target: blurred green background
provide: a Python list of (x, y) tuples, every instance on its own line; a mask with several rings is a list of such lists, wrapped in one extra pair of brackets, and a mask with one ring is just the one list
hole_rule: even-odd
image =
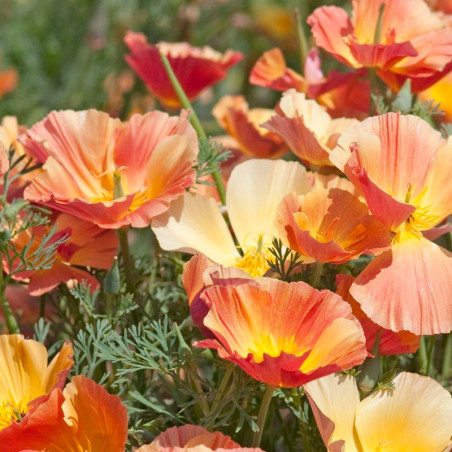
[(210, 109), (222, 94), (244, 94), (251, 106), (273, 106), (279, 93), (249, 85), (248, 76), (253, 65), (263, 52), (277, 46), (283, 50), (290, 66), (296, 70), (300, 67), (294, 12), (298, 6), (304, 18), (320, 4), (343, 3), (314, 0), (191, 0), (0, 0), (0, 71), (13, 67), (18, 72), (18, 83), (15, 89), (0, 100), (0, 118), (7, 114), (17, 116), (20, 123), (30, 126), (52, 110), (97, 108), (107, 111), (112, 115), (124, 118), (132, 111), (144, 111), (159, 107), (148, 93), (143, 82), (133, 75), (124, 59), (127, 49), (122, 40), (127, 30), (142, 31), (150, 42), (167, 41), (187, 41), (196, 46), (209, 45), (220, 52), (230, 48), (245, 53), (245, 59), (230, 71), (228, 78), (206, 92), (195, 104), (203, 119), (210, 123)]

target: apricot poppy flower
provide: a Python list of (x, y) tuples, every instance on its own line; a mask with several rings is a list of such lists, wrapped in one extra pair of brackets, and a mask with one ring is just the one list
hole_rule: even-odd
[(301, 160), (318, 166), (333, 165), (329, 159), (329, 152), (334, 148), (341, 133), (348, 128), (359, 123), (355, 118), (344, 118), (332, 119), (323, 107), (314, 100), (307, 100), (304, 93), (298, 93), (294, 90), (290, 90), (284, 93), (281, 100), (276, 108), (276, 114), (261, 126), (279, 136)]
[(162, 248), (166, 250), (175, 250), (194, 254), (203, 253), (214, 262), (229, 267), (239, 267), (254, 276), (262, 276), (269, 268), (266, 260), (272, 257), (268, 250), (274, 238), (279, 236), (274, 225), (276, 208), (284, 195), (293, 191), (299, 194), (306, 193), (312, 188), (303, 166), (296, 162), (288, 162), (280, 160), (253, 159), (237, 165), (232, 172), (227, 186), (226, 205), (230, 223), (242, 253), (237, 248), (216, 199), (188, 193), (172, 203), (168, 211), (153, 220), (152, 228)]
[(452, 434), (452, 399), (450, 393), (437, 382), (431, 378), (411, 373), (403, 372), (392, 380), (392, 387), (378, 389), (361, 402), (355, 379), (349, 375), (330, 375), (303, 386), (307, 395), (323, 440), (329, 452), (345, 451), (350, 452), (387, 450), (396, 451), (425, 452), (443, 452), (448, 445)]
[(353, 315), (357, 318), (361, 325), (366, 337), (367, 350), (371, 353), (376, 340), (379, 334), (379, 342), (378, 355), (383, 356), (408, 353), (414, 353), (419, 347), (421, 338), (408, 331), (395, 332), (381, 327), (368, 318), (362, 310), (359, 304), (351, 295), (349, 290), (355, 278), (353, 276), (345, 274), (340, 274), (336, 275), (336, 293), (351, 305)]
[(395, 233), (390, 249), (378, 255), (355, 280), (350, 291), (368, 317), (383, 327), (395, 331), (407, 330), (419, 335), (445, 333), (452, 329), (452, 254), (425, 238), (422, 233), (436, 226), (452, 213), (452, 185), (449, 178), (452, 173), (452, 139), (445, 140), (429, 124), (418, 117), (390, 113), (382, 116), (369, 118), (343, 134), (329, 157), (362, 192), (372, 214)]
[(237, 142), (241, 151), (246, 155), (262, 158), (277, 158), (288, 152), (288, 146), (284, 143), (283, 139), (276, 134), (260, 126), (271, 118), (274, 113), (272, 109), (257, 108), (249, 109), (248, 105), (243, 96), (224, 96), (215, 106), (212, 112), (217, 121)]
[(149, 445), (145, 445), (139, 448), (136, 452), (176, 452), (180, 451), (195, 452), (210, 452), (227, 450), (233, 452), (264, 452), (258, 448), (243, 448), (229, 437), (219, 432), (209, 432), (206, 428), (199, 426), (187, 424), (179, 427), (171, 427), (154, 439)]
[(4, 452), (21, 452), (25, 451), (68, 452), (90, 451), (97, 452), (124, 452), (127, 435), (127, 411), (118, 396), (108, 394), (104, 388), (85, 376), (75, 376), (63, 391), (56, 389), (43, 401), (37, 401), (20, 423), (16, 423), (2, 432), (2, 447)]
[(347, 262), (358, 257), (362, 254), (377, 254), (389, 247), (391, 243), (391, 236), (389, 231), (383, 224), (370, 214), (367, 206), (349, 191), (338, 188), (323, 189), (319, 187), (303, 196), (298, 196), (292, 193), (285, 196), (278, 208), (276, 223), (281, 236), (287, 246), (305, 256), (321, 262), (328, 262), (337, 264)]
[(94, 110), (77, 112), (68, 111), (53, 112), (26, 132), (21, 141), (33, 155), (44, 159), (43, 173), (37, 176), (23, 194), (26, 199), (68, 213), (106, 228), (118, 228), (123, 226), (146, 227), (152, 218), (166, 210), (170, 201), (182, 195), (187, 187), (195, 181), (195, 171), (192, 167), (198, 150), (196, 133), (187, 120), (187, 112), (182, 112), (180, 117), (170, 117), (165, 113), (156, 111), (143, 115), (134, 115), (124, 124), (118, 119), (110, 118), (108, 114)]
[(149, 90), (164, 104), (170, 107), (180, 107), (180, 102), (167, 75), (161, 60), (160, 52), (167, 56), (169, 62), (177, 78), (189, 100), (193, 100), (206, 88), (225, 78), (229, 68), (241, 61), (243, 57), (242, 53), (230, 50), (222, 54), (209, 47), (193, 47), (186, 43), (168, 43), (162, 42), (155, 45), (148, 44), (144, 34), (128, 31), (125, 36), (124, 41), (132, 53), (125, 57), (126, 61), (146, 84)]
[(424, 0), (354, 0), (351, 20), (344, 9), (333, 6), (324, 6), (316, 9), (308, 19), (316, 44), (330, 53), (341, 62), (355, 68), (376, 67), (379, 77), (394, 90), (398, 90), (406, 80), (410, 79), (413, 92), (417, 92), (429, 87), (452, 69), (452, 29), (446, 26), (439, 16), (431, 11)]
[[(79, 282), (85, 281), (92, 291), (100, 286), (98, 282), (88, 271), (78, 267), (88, 267), (102, 269), (110, 269), (118, 248), (118, 240), (114, 231), (103, 229), (90, 222), (63, 213), (55, 216), (51, 224), (27, 229), (19, 233), (13, 240), (14, 248), (20, 253), (27, 247), (26, 259), (30, 258), (42, 244), (43, 237), (49, 233), (52, 226), (57, 228), (48, 245), (66, 237), (66, 241), (57, 246), (55, 260), (45, 265), (50, 268), (18, 272), (12, 278), (19, 280), (29, 280), (28, 290), (31, 295), (41, 295), (57, 287), (60, 283), (75, 280)], [(11, 269), (8, 265), (7, 259), (3, 257), (3, 264), (5, 271), (9, 272), (18, 270), (23, 265), (19, 258), (13, 256)], [(34, 263), (36, 267), (42, 266), (42, 261)]]
[(279, 91), (286, 91), (290, 89), (305, 93), (310, 99), (315, 99), (328, 109), (328, 113), (334, 117), (355, 117), (360, 118), (368, 116), (370, 105), (370, 83), (362, 78), (366, 76), (365, 69), (347, 73), (340, 73), (336, 71), (329, 71), (326, 78), (321, 71), (321, 62), (319, 56), (318, 49), (312, 48), (305, 61), (304, 68), (304, 77), (288, 67), (280, 48), (274, 48), (264, 53), (254, 65), (249, 78), (250, 83)]
[(47, 351), (44, 345), (31, 339), (25, 339), (20, 335), (6, 335), (0, 335), (0, 367), (2, 371), (0, 382), (0, 440), (3, 448), (5, 444), (3, 435), (23, 417), (29, 410), (32, 401), (48, 394), (55, 388), (63, 388), (67, 375), (73, 364), (72, 356), (73, 352), (72, 345), (68, 342), (63, 345), (60, 351), (48, 365)]
[(289, 283), (271, 278), (262, 277), (245, 284), (214, 285), (205, 289), (200, 296), (209, 309), (203, 321), (204, 325), (214, 334), (215, 339), (208, 339), (195, 343), (195, 346), (216, 349), (220, 357), (235, 363), (252, 377), (271, 386), (294, 387), (328, 374), (350, 368), (363, 362), (367, 355), (364, 335), (360, 325), (351, 313), (351, 307), (337, 295), (327, 290), (319, 291), (303, 282)]

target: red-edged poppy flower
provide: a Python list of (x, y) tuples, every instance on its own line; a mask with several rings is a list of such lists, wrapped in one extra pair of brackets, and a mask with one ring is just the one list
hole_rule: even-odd
[[(30, 295), (41, 295), (57, 287), (60, 283), (75, 280), (80, 282), (84, 280), (93, 290), (99, 287), (99, 282), (87, 271), (78, 267), (88, 267), (102, 269), (110, 269), (118, 248), (118, 241), (115, 231), (101, 228), (90, 222), (63, 213), (54, 216), (54, 220), (48, 225), (29, 228), (19, 233), (12, 241), (16, 250), (20, 254), (27, 246), (26, 258), (30, 259), (42, 244), (42, 240), (50, 231), (52, 227), (56, 227), (55, 232), (48, 244), (49, 246), (57, 241), (67, 237), (65, 242), (57, 246), (55, 260), (45, 269), (24, 271), (16, 273), (13, 277), (18, 280), (29, 280), (28, 288)], [(10, 252), (12, 260), (11, 268), (4, 256), (3, 261), (4, 270), (8, 272), (19, 270), (23, 265), (22, 260)], [(34, 263), (35, 267), (39, 267), (47, 259), (43, 257), (40, 261)]]
[(306, 59), (304, 67), (304, 77), (288, 67), (280, 48), (274, 48), (264, 53), (254, 66), (251, 72), (249, 80), (251, 84), (270, 88), (279, 91), (286, 91), (290, 89), (294, 89), (299, 92), (306, 93), (309, 98), (314, 99), (327, 108), (329, 114), (333, 117), (355, 117), (360, 118), (367, 117), (370, 109), (370, 81), (363, 79), (366, 75), (365, 70), (359, 70), (347, 73), (340, 73), (336, 71), (329, 71), (326, 78), (320, 68), (321, 64), (317, 48), (312, 48)]
[(273, 239), (279, 237), (274, 223), (277, 206), (286, 193), (294, 192), (298, 194), (307, 193), (312, 188), (304, 167), (300, 163), (280, 160), (252, 159), (237, 165), (232, 172), (228, 182), (226, 196), (226, 205), (231, 226), (242, 252), (238, 250), (218, 203), (214, 198), (189, 193), (172, 203), (169, 210), (152, 221), (152, 228), (162, 248), (166, 250), (186, 252), (194, 254), (203, 253), (214, 262), (224, 266), (241, 268), (253, 276), (261, 276), (269, 270), (267, 259), (271, 259), (270, 249)]
[(349, 261), (358, 257), (362, 254), (377, 254), (390, 246), (391, 242), (390, 232), (383, 224), (370, 214), (367, 206), (349, 191), (339, 188), (324, 189), (320, 187), (303, 196), (298, 196), (292, 193), (285, 196), (278, 208), (277, 224), (280, 234), (287, 246), (305, 256), (321, 262), (341, 263)]
[(167, 75), (160, 56), (160, 52), (166, 56), (175, 74), (185, 93), (190, 100), (195, 99), (201, 91), (226, 77), (228, 69), (243, 59), (243, 53), (230, 50), (222, 54), (209, 47), (193, 47), (186, 43), (168, 43), (162, 42), (155, 45), (148, 44), (145, 36), (141, 33), (128, 31), (124, 39), (125, 43), (132, 53), (124, 58), (145, 83), (150, 91), (164, 104), (170, 107), (180, 107), (180, 102)]
[(388, 355), (408, 353), (414, 353), (419, 347), (420, 341), (420, 337), (408, 331), (404, 331), (396, 332), (383, 328), (370, 320), (362, 310), (359, 304), (351, 295), (349, 290), (355, 278), (353, 276), (345, 274), (338, 274), (336, 277), (336, 283), (337, 287), (336, 292), (339, 295), (351, 305), (353, 314), (359, 321), (362, 327), (366, 337), (367, 350), (371, 352), (374, 346), (376, 340), (379, 334), (379, 342), (378, 355), (384, 356)]
[(233, 452), (264, 452), (258, 448), (243, 448), (229, 437), (219, 432), (209, 432), (206, 428), (199, 426), (187, 424), (179, 427), (173, 427), (168, 429), (153, 440), (151, 444), (140, 447), (136, 452), (179, 452), (183, 451), (192, 452), (205, 452), (222, 451), (227, 450)]
[(1, 438), (3, 452), (45, 451), (50, 452), (78, 452), (82, 451), (97, 452), (124, 452), (127, 435), (127, 411), (118, 396), (108, 394), (104, 388), (85, 376), (75, 376), (64, 390), (54, 389), (46, 399), (35, 401), (30, 410), (20, 423), (14, 423), (10, 428), (3, 430)]
[(59, 352), (48, 365), (47, 351), (44, 345), (31, 339), (25, 339), (20, 335), (0, 335), (0, 367), (2, 371), (0, 381), (0, 441), (3, 449), (7, 443), (4, 436), (24, 416), (29, 412), (31, 402), (48, 394), (55, 388), (63, 388), (67, 375), (73, 364), (73, 348), (69, 343), (65, 343)]
[(195, 343), (199, 347), (208, 347), (217, 350), (220, 357), (235, 363), (252, 377), (271, 386), (294, 387), (328, 374), (350, 368), (363, 362), (367, 355), (364, 336), (361, 326), (351, 313), (351, 307), (337, 295), (327, 290), (319, 291), (302, 282), (288, 283), (271, 278), (262, 277), (244, 284), (242, 279), (237, 285), (231, 279), (228, 285), (214, 285), (203, 290), (201, 297), (209, 310), (203, 321), (204, 325), (216, 337)]
[(408, 78), (411, 82), (413, 92), (421, 91), (434, 83), (452, 69), (452, 29), (447, 26), (438, 15), (432, 12), (424, 0), (354, 0), (352, 18), (348, 16), (345, 10), (334, 6), (324, 6), (317, 9), (308, 19), (308, 24), (312, 26), (312, 31), (317, 45), (323, 48), (340, 61), (354, 68), (375, 67), (380, 78), (394, 90), (398, 90)]
[(276, 134), (262, 127), (262, 124), (269, 120), (275, 112), (271, 109), (257, 108), (249, 109), (248, 105), (243, 96), (224, 96), (216, 105), (212, 111), (213, 115), (217, 121), (237, 142), (241, 151), (247, 155), (262, 158), (277, 158), (288, 152), (288, 147), (283, 140)]
[(349, 375), (330, 375), (307, 384), (304, 388), (311, 406), (323, 440), (329, 452), (345, 451), (349, 452), (374, 451), (444, 452), (452, 436), (452, 399), (450, 393), (437, 382), (431, 378), (411, 373), (403, 372), (392, 380), (392, 387), (378, 389), (361, 402), (355, 379)]
[(329, 159), (329, 152), (334, 148), (341, 133), (348, 128), (359, 123), (355, 118), (342, 118), (332, 119), (323, 107), (314, 100), (307, 100), (304, 93), (299, 93), (293, 90), (285, 92), (276, 109), (276, 114), (261, 126), (280, 137), (302, 161), (319, 166), (332, 165)]
[(198, 151), (197, 135), (186, 118), (186, 111), (179, 117), (171, 117), (165, 113), (156, 111), (143, 115), (134, 115), (124, 124), (118, 119), (111, 118), (108, 114), (94, 110), (76, 112), (68, 110), (51, 113), (43, 120), (35, 124), (20, 140), (39, 160), (44, 161), (43, 172), (36, 177), (23, 193), (26, 199), (68, 213), (106, 228), (117, 228), (128, 225), (139, 227), (149, 226), (151, 218), (165, 211), (171, 201), (184, 193), (186, 188), (194, 182), (196, 172), (192, 167)]
[(370, 118), (345, 132), (330, 155), (331, 159), (362, 192), (372, 214), (395, 233), (390, 249), (380, 254), (365, 268), (352, 285), (350, 291), (368, 317), (383, 327), (395, 331), (407, 330), (419, 335), (428, 334), (448, 333), (452, 328), (452, 254), (429, 240), (421, 233), (438, 225), (452, 213), (452, 185), (449, 178), (452, 173), (452, 139), (445, 140), (429, 124), (418, 117), (390, 113), (381, 116)]

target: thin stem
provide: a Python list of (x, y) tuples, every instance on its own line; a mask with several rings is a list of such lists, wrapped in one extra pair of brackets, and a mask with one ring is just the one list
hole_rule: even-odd
[(444, 381), (448, 380), (451, 377), (452, 373), (452, 333), (449, 333), (446, 338), (446, 342), (444, 352), (444, 357), (442, 365), (442, 377)]
[[(209, 413), (209, 408), (206, 400), (204, 397), (204, 391), (203, 391), (199, 381), (194, 377), (190, 376), (190, 380), (191, 380), (199, 396), (198, 400), (204, 417), (207, 417)], [(193, 365), (193, 369), (192, 369), (195, 374), (197, 374), (197, 370), (195, 365)]]
[[(213, 415), (218, 405), (220, 399), (225, 390), (226, 386), (228, 383), (233, 370), (232, 369), (234, 368), (230, 367), (226, 370), (219, 387), (217, 391), (210, 409), (210, 415)], [(209, 422), (208, 429), (211, 430), (213, 429), (215, 419), (212, 417), (211, 421)]]
[(308, 55), (308, 45), (307, 41), (301, 22), (301, 14), (299, 8), (295, 8), (295, 15), (297, 26), (297, 32), (299, 44), (300, 57), (301, 61), (301, 74), (304, 75), (305, 67), (305, 62)]
[(128, 238), (128, 228), (121, 228), (117, 230), (120, 243), (123, 264), (126, 278), (126, 282), (127, 292), (134, 293), (135, 286), (134, 282), (132, 261), (131, 258), (129, 245)]
[[(20, 330), (18, 324), (12, 311), (8, 301), (5, 295), (6, 284), (3, 273), (3, 270), (0, 270), (0, 301), (2, 308), (5, 320), (8, 330), (10, 334), (19, 334)], [(1, 261), (1, 254), (0, 259)]]
[(323, 270), (323, 265), (325, 265), (321, 262), (317, 262), (313, 265), (315, 265), (313, 274), (310, 282), (311, 286), (315, 288), (319, 285), (321, 277)]
[[(160, 56), (166, 72), (177, 95), (183, 107), (191, 111), (190, 120), (200, 139), (207, 139), (207, 136), (195, 111), (178, 80), (166, 56), (160, 52)], [(219, 168), (212, 173), (213, 178), (221, 201), (222, 205), (226, 204), (225, 189)]]
[(425, 336), (421, 336), (420, 341), (420, 345), (418, 350), (419, 362), (419, 369), (420, 373), (426, 375), (427, 373), (428, 362), (426, 344), (425, 340)]
[(267, 415), (271, 400), (273, 396), (275, 389), (274, 387), (267, 385), (261, 404), (258, 415), (257, 421), (258, 429), (253, 435), (251, 446), (254, 447), (259, 447), (260, 445), (263, 432)]

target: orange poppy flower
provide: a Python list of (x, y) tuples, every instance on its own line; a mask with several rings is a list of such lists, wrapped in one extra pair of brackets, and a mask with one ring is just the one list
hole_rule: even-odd
[(64, 390), (56, 389), (44, 400), (33, 404), (32, 408), (20, 423), (16, 423), (2, 432), (2, 451), (7, 452), (39, 451), (54, 452), (78, 452), (82, 451), (103, 452), (124, 452), (127, 435), (127, 411), (118, 396), (108, 394), (104, 388), (85, 376), (75, 376)]
[(439, 16), (431, 11), (424, 0), (354, 0), (351, 20), (344, 9), (333, 6), (318, 7), (308, 19), (308, 24), (312, 26), (312, 31), (317, 45), (323, 48), (340, 61), (354, 68), (375, 67), (380, 78), (394, 90), (398, 90), (406, 80), (410, 79), (413, 92), (421, 91), (437, 81), (452, 69), (452, 29), (446, 26)]
[(391, 113), (369, 119), (345, 132), (330, 155), (331, 159), (362, 192), (372, 214), (395, 233), (390, 249), (380, 254), (365, 268), (352, 285), (350, 291), (368, 317), (383, 327), (395, 331), (408, 330), (417, 335), (447, 333), (452, 329), (452, 254), (425, 238), (422, 233), (436, 226), (452, 213), (452, 185), (449, 178), (452, 173), (452, 139), (445, 140), (429, 124), (418, 117)]
[(233, 452), (264, 452), (258, 448), (243, 448), (229, 437), (219, 432), (210, 432), (203, 427), (189, 424), (180, 427), (173, 427), (168, 429), (153, 440), (151, 444), (140, 447), (136, 452), (177, 452), (181, 451), (194, 452), (205, 452), (222, 451), (227, 450)]
[[(58, 286), (62, 282), (67, 282), (71, 280), (84, 281), (94, 290), (99, 287), (98, 281), (87, 271), (78, 266), (105, 269), (110, 269), (118, 248), (118, 239), (115, 231), (103, 229), (90, 222), (63, 213), (55, 216), (51, 224), (27, 229), (16, 236), (13, 241), (15, 249), (20, 253), (25, 247), (29, 247), (26, 255), (27, 259), (41, 246), (43, 237), (50, 232), (51, 227), (56, 226), (56, 231), (51, 240), (53, 243), (66, 236), (68, 237), (67, 241), (57, 246), (55, 259), (49, 268), (45, 269), (19, 272), (14, 275), (14, 279), (29, 281), (28, 288), (29, 294), (37, 296), (47, 292)], [(3, 257), (3, 264), (5, 271), (9, 272), (20, 268), (22, 264), (20, 259), (16, 257), (12, 262), (11, 268), (9, 268), (7, 259)], [(41, 262), (36, 262), (35, 266), (39, 266)]]
[(0, 71), (0, 98), (7, 94), (15, 89), (17, 85), (18, 75), (16, 70), (12, 68)]
[(404, 331), (396, 332), (383, 328), (370, 320), (362, 310), (359, 304), (351, 295), (349, 291), (352, 284), (355, 279), (353, 276), (345, 274), (337, 274), (336, 281), (337, 288), (336, 293), (351, 305), (353, 314), (359, 321), (362, 327), (366, 337), (367, 349), (370, 353), (380, 332), (378, 355), (383, 356), (408, 353), (414, 353), (419, 347), (421, 338), (408, 331)]
[(391, 236), (389, 231), (383, 224), (370, 214), (368, 208), (355, 196), (347, 190), (336, 188), (325, 189), (320, 187), (303, 196), (298, 196), (292, 193), (285, 196), (278, 208), (277, 221), (278, 230), (288, 246), (303, 255), (321, 262), (328, 262), (337, 264), (347, 262), (358, 257), (362, 254), (377, 254), (391, 246)]
[(321, 106), (314, 100), (307, 100), (304, 93), (297, 93), (294, 89), (285, 92), (276, 109), (276, 114), (261, 126), (280, 137), (302, 161), (319, 166), (332, 165), (329, 159), (329, 152), (334, 148), (341, 133), (348, 128), (359, 123), (355, 118), (343, 118), (331, 119), (325, 108)]
[(288, 67), (280, 48), (274, 48), (264, 53), (254, 65), (249, 78), (250, 83), (259, 86), (267, 87), (279, 91), (286, 91), (290, 89), (294, 89), (299, 92), (306, 93), (309, 98), (314, 99), (327, 108), (329, 114), (333, 117), (352, 117), (363, 118), (368, 116), (370, 105), (370, 82), (362, 78), (366, 76), (365, 70), (360, 70), (347, 73), (340, 73), (336, 71), (329, 71), (326, 78), (320, 68), (321, 64), (317, 48), (312, 48), (306, 59), (304, 67), (304, 77)]
[(392, 380), (393, 389), (387, 388), (378, 389), (361, 402), (355, 379), (349, 375), (330, 375), (303, 386), (307, 395), (323, 440), (329, 452), (338, 452), (344, 450), (348, 452), (375, 451), (445, 452), (452, 434), (452, 399), (450, 393), (437, 382), (431, 378), (411, 373), (403, 372)]
[(178, 117), (170, 117), (165, 113), (156, 111), (143, 115), (133, 115), (126, 124), (117, 119), (110, 118), (108, 114), (94, 110), (77, 112), (69, 111), (53, 112), (26, 132), (21, 141), (35, 156), (43, 155), (47, 157), (42, 174), (38, 175), (26, 189), (24, 195), (27, 200), (43, 204), (94, 223), (105, 228), (118, 228), (122, 226), (147, 227), (150, 223), (151, 218), (165, 211), (171, 201), (183, 194), (186, 188), (194, 182), (196, 171), (192, 168), (198, 150), (196, 133), (189, 123), (184, 112)]
[(128, 31), (124, 39), (125, 43), (132, 53), (124, 58), (145, 83), (150, 91), (164, 104), (170, 107), (180, 107), (181, 105), (178, 97), (174, 90), (161, 61), (160, 52), (167, 56), (169, 62), (177, 78), (189, 100), (193, 100), (206, 88), (216, 83), (226, 77), (228, 69), (242, 60), (243, 54), (229, 49), (224, 55), (208, 47), (193, 47), (186, 43), (168, 43), (162, 42), (155, 45), (148, 44), (145, 36), (141, 33)]
[(235, 363), (252, 377), (271, 386), (294, 387), (328, 374), (350, 368), (363, 362), (367, 355), (364, 335), (360, 325), (351, 313), (351, 307), (337, 295), (327, 290), (319, 291), (302, 282), (288, 283), (276, 279), (263, 277), (254, 280), (250, 277), (250, 282), (235, 284), (232, 279), (228, 285), (214, 285), (205, 289), (200, 296), (209, 309), (203, 321), (205, 327), (216, 337), (198, 342), (194, 346), (216, 349), (220, 357)]
[(288, 149), (282, 138), (262, 127), (262, 124), (271, 118), (275, 110), (260, 108), (249, 109), (248, 105), (243, 96), (223, 96), (211, 112), (217, 121), (237, 142), (241, 151), (246, 155), (262, 158), (277, 158), (287, 153)]
[(63, 388), (67, 375), (73, 364), (73, 349), (69, 342), (65, 343), (50, 364), (48, 364), (47, 351), (44, 345), (31, 339), (25, 339), (20, 335), (0, 335), (0, 367), (2, 371), (0, 382), (0, 441), (3, 449), (6, 443), (3, 435), (13, 427), (17, 425), (16, 422), (26, 415), (30, 409), (30, 403), (37, 399), (47, 395), (55, 388)]

